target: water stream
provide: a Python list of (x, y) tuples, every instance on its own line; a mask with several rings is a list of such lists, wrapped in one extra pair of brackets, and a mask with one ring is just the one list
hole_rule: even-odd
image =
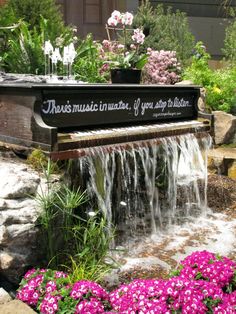
[(130, 144), (128, 150), (116, 149), (109, 153), (105, 152), (102, 148), (91, 148), (88, 155), (75, 161), (73, 167), (73, 176), (77, 177), (80, 185), (86, 188), (91, 200), (89, 207), (103, 212), (107, 218), (109, 226), (116, 225), (117, 243), (128, 242), (139, 236), (156, 235), (174, 225), (182, 224), (190, 217), (196, 217), (203, 213), (206, 213), (207, 207), (206, 189), (207, 185), (207, 151), (211, 144), (211, 138), (207, 135), (197, 139), (194, 134), (187, 134), (176, 137), (169, 137), (146, 141), (139, 146)]
[(107, 154), (103, 149), (90, 148), (90, 154), (73, 162), (73, 177), (77, 179), (77, 183), (87, 189), (92, 201), (88, 206), (88, 210), (102, 211), (107, 217), (109, 224), (109, 228), (115, 225), (116, 231), (115, 252), (113, 256), (122, 265), (117, 272), (108, 278), (109, 284), (115, 285), (117, 276), (122, 281), (137, 278), (158, 278), (167, 276), (168, 272), (185, 256), (196, 250), (207, 250), (236, 259), (236, 214), (233, 210), (220, 213), (213, 213), (207, 205), (207, 157), (208, 151), (211, 146), (211, 139), (208, 135), (198, 138), (193, 134), (188, 134), (177, 137), (170, 137), (147, 141), (138, 146), (134, 144), (130, 144), (127, 150), (117, 149)]

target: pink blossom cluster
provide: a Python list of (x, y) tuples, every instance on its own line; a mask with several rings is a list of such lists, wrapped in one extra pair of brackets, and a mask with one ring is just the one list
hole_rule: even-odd
[(181, 69), (180, 64), (177, 59), (175, 51), (166, 51), (162, 50), (158, 51), (148, 48), (147, 51), (148, 57), (148, 61), (144, 68), (143, 75), (143, 79), (146, 84), (174, 84), (180, 80), (180, 75)]
[(83, 280), (76, 282), (73, 286), (70, 294), (72, 298), (76, 299), (80, 299), (87, 295), (88, 293), (92, 293), (93, 296), (100, 300), (104, 299), (108, 299), (108, 293), (98, 284), (97, 283), (86, 280)]
[(236, 263), (228, 258), (224, 257), (220, 257), (207, 251), (201, 251), (193, 253), (181, 261), (173, 277), (167, 280), (157, 279), (137, 279), (128, 284), (122, 284), (120, 287), (109, 293), (98, 284), (87, 280), (82, 280), (77, 282), (72, 285), (68, 284), (67, 275), (63, 273), (50, 270), (31, 270), (26, 273), (23, 279), (16, 297), (35, 309), (39, 309), (40, 313), (45, 314), (67, 313), (84, 314), (114, 313), (127, 314), (171, 314), (175, 313), (192, 314), (236, 314)]
[(57, 313), (59, 306), (58, 307), (58, 302), (61, 298), (60, 296), (56, 295), (55, 296), (50, 293), (47, 293), (42, 300), (41, 304), (40, 305), (40, 313), (45, 314), (52, 314)]
[(189, 280), (198, 279), (203, 279), (216, 284), (222, 288), (227, 288), (231, 283), (233, 279), (234, 275), (236, 271), (236, 263), (230, 259), (226, 257), (218, 257), (214, 254), (210, 252), (206, 251), (197, 251), (188, 256), (182, 261), (181, 261), (179, 266), (180, 270), (179, 276)]
[(133, 15), (129, 12), (121, 13), (120, 11), (116, 10), (114, 10), (108, 20), (107, 23), (109, 26), (113, 26), (114, 27), (118, 25), (118, 24), (127, 25), (132, 25), (133, 21)]
[(76, 306), (75, 313), (76, 314), (82, 314), (89, 313), (93, 314), (100, 313), (104, 313), (105, 311), (103, 302), (108, 302), (109, 298), (109, 294), (98, 284), (97, 283), (85, 280), (80, 280), (82, 281), (77, 282), (74, 284), (70, 293), (70, 296), (74, 299), (79, 301)]
[(168, 280), (136, 280), (127, 285), (123, 285), (118, 289), (114, 291), (110, 294), (110, 301), (114, 310), (118, 313), (141, 313), (164, 314), (180, 313), (189, 314), (199, 314), (212, 313), (211, 310), (215, 313), (220, 313), (221, 308), (226, 309), (225, 314), (231, 314), (235, 313), (235, 309), (232, 304), (228, 300), (224, 301), (224, 293), (216, 284), (202, 280), (196, 281), (192, 281), (181, 278), (175, 277)]
[(26, 303), (35, 309), (39, 309), (40, 313), (45, 314), (52, 314), (59, 313), (64, 307), (63, 303), (69, 304), (65, 311), (76, 314), (92, 314), (105, 313), (106, 311), (104, 304), (109, 304), (109, 294), (97, 283), (85, 280), (78, 281), (74, 285), (70, 285), (65, 273), (51, 270), (38, 270), (32, 269), (26, 273), (20, 285), (16, 298)]
[(16, 297), (20, 300), (30, 305), (31, 305), (35, 306), (38, 302), (40, 295), (40, 291), (41, 285), (43, 281), (44, 276), (43, 275), (46, 271), (45, 269), (37, 270), (33, 268), (27, 272), (23, 278), (22, 283), (22, 287), (18, 292)]
[(167, 308), (166, 299), (163, 294), (164, 293), (165, 281), (161, 280), (147, 280), (143, 279), (141, 280), (135, 280), (129, 284), (122, 285), (116, 290), (110, 293), (110, 301), (113, 309), (118, 313), (154, 313), (160, 313), (158, 314), (166, 313), (170, 313)]
[(63, 287), (65, 281), (61, 278), (67, 278), (67, 274), (63, 272), (57, 271), (53, 271), (49, 269), (41, 269), (37, 270), (35, 269), (31, 269), (26, 273), (21, 282), (17, 293), (16, 298), (22, 301), (35, 308), (40, 306), (40, 312), (44, 314), (48, 313), (53, 314), (57, 312), (58, 308), (58, 300), (60, 299), (60, 295), (55, 294), (54, 296), (53, 293), (59, 291)]

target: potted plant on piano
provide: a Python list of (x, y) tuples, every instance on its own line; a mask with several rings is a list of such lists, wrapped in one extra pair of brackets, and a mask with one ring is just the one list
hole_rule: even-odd
[(141, 45), (143, 44), (145, 37), (141, 28), (135, 29), (131, 28), (133, 20), (133, 16), (130, 12), (122, 13), (116, 10), (111, 15), (107, 22), (106, 27), (108, 38), (109, 39), (102, 42), (101, 55), (104, 61), (104, 68), (109, 68), (111, 73), (111, 79), (112, 83), (140, 83), (141, 77), (141, 70), (147, 62), (147, 54), (141, 51)]

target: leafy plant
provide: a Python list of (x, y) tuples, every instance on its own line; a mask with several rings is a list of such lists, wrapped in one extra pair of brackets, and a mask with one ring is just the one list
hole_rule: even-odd
[[(50, 40), (55, 46), (60, 47), (71, 41), (73, 36), (73, 28), (65, 26), (61, 16), (58, 11), (58, 8), (55, 4), (54, 0), (42, 0), (44, 1), (28, 0), (23, 1), (15, 0), (10, 0), (1, 8), (0, 15), (0, 25), (6, 28), (0, 29), (0, 36), (2, 39), (0, 43), (1, 59), (1, 68), (7, 72), (21, 73), (44, 74), (44, 59), (42, 47), (46, 40)], [(8, 29), (9, 26), (13, 26), (12, 28)]]
[(71, 230), (71, 237), (73, 240), (72, 252), (75, 254), (69, 256), (69, 260), (65, 266), (70, 276), (71, 283), (83, 279), (98, 281), (102, 281), (104, 275), (108, 272), (114, 267), (114, 263), (107, 263), (108, 255), (109, 248), (114, 235), (111, 231), (107, 229), (106, 221), (103, 217), (99, 217), (93, 213), (95, 215), (86, 220), (80, 220)]
[(95, 216), (88, 219), (85, 224), (81, 223), (73, 227), (73, 234), (75, 241), (76, 249), (76, 253), (77, 251), (76, 257), (83, 258), (84, 256), (89, 257), (94, 261), (98, 261), (104, 259), (109, 249), (110, 244), (113, 236), (107, 228), (106, 220), (102, 217), (97, 217)]
[[(13, 30), (10, 37), (9, 37), (7, 46), (4, 54), (3, 55), (4, 66), (5, 71), (15, 73), (25, 73), (40, 74), (44, 74), (45, 70), (45, 64), (43, 52), (42, 48), (45, 40), (48, 38), (50, 39), (50, 34), (48, 31), (48, 21), (41, 17), (40, 24), (37, 29), (35, 26), (31, 31), (27, 22), (21, 21), (19, 27)], [(60, 44), (67, 42), (71, 36), (71, 32), (67, 32), (61, 35), (62, 41), (60, 41)]]
[(106, 221), (101, 214), (93, 212), (87, 214), (81, 207), (88, 199), (85, 191), (81, 192), (80, 188), (69, 187), (64, 182), (54, 182), (51, 174), (50, 160), (47, 167), (43, 167), (44, 176), (46, 180), (46, 189), (41, 190), (36, 199), (42, 211), (37, 223), (42, 227), (46, 251), (46, 259), (52, 268), (54, 268), (64, 265), (71, 275), (72, 280), (86, 278), (92, 280), (100, 278), (112, 267), (105, 261), (110, 244), (113, 238), (113, 234), (107, 228)]
[(16, 23), (20, 20), (22, 20), (28, 24), (30, 29), (36, 28), (38, 32), (40, 30), (41, 16), (48, 21), (48, 31), (54, 39), (64, 33), (66, 27), (65, 27), (59, 7), (55, 2), (55, 0), (39, 0), (41, 1), (33, 0), (7, 0), (5, 4), (1, 6), (0, 17), (0, 26), (9, 26)]
[[(44, 247), (46, 250), (46, 261), (55, 267), (58, 266), (59, 257), (58, 253), (68, 241), (71, 237), (70, 230), (74, 217), (79, 218), (74, 212), (82, 204), (86, 201), (85, 191), (83, 194), (78, 187), (77, 190), (68, 188), (63, 182), (57, 183), (52, 180), (53, 169), (50, 159), (49, 159), (46, 167), (42, 163), (42, 169), (46, 183), (46, 188), (42, 188), (36, 196), (36, 200), (41, 210), (41, 213), (38, 219), (38, 225), (43, 229)], [(67, 253), (64, 249), (63, 256)]]
[(94, 42), (93, 38), (91, 34), (88, 34), (85, 39), (79, 42), (76, 51), (77, 54), (74, 65), (74, 73), (77, 79), (85, 82), (94, 83), (94, 82), (101, 83), (106, 81), (106, 78), (102, 75), (101, 74), (100, 70), (102, 66), (102, 62), (99, 56), (98, 43)]
[(163, 5), (158, 5), (154, 8), (151, 4), (149, 0), (143, 0), (141, 4), (138, 9), (137, 13), (134, 18), (134, 27), (143, 27), (146, 36), (145, 41), (143, 47), (145, 49), (149, 47), (153, 49), (158, 51), (162, 50), (171, 51), (176, 51), (177, 59), (181, 61), (182, 65), (187, 65), (188, 61), (192, 54), (192, 51), (194, 47), (194, 37), (190, 31), (188, 22), (187, 17), (185, 13), (179, 11), (173, 12), (172, 8), (170, 7), (165, 10)]
[(112, 267), (104, 262), (104, 260), (93, 260), (92, 262), (90, 257), (86, 258), (86, 257), (81, 258), (75, 257), (70, 256), (70, 260), (68, 261), (68, 265), (64, 267), (68, 271), (69, 275), (69, 281), (72, 283), (81, 280), (90, 280), (96, 282), (102, 282), (106, 274), (109, 273)]
[(224, 47), (223, 52), (225, 55), (227, 60), (232, 63), (235, 64), (236, 62), (236, 22), (235, 17), (230, 24), (226, 29), (226, 33), (224, 43)]
[(49, 159), (46, 155), (41, 149), (37, 148), (38, 149), (34, 149), (27, 157), (27, 162), (31, 167), (37, 171), (43, 171), (45, 176), (46, 177), (50, 177), (51, 174), (59, 173), (59, 167), (57, 163)]
[(192, 58), (192, 62), (190, 66), (186, 68), (183, 74), (183, 79), (192, 80), (196, 84), (203, 86), (206, 90), (206, 102), (209, 110), (221, 110), (227, 112), (234, 112), (235, 108), (236, 100), (235, 88), (236, 90), (236, 69), (233, 67), (228, 67), (218, 70), (214, 70), (210, 68), (208, 63), (210, 56), (206, 51), (206, 49), (202, 42), (197, 42), (195, 49), (195, 53)]

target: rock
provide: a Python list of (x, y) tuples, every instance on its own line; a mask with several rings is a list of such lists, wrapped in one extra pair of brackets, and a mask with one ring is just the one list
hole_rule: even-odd
[(0, 314), (35, 314), (36, 312), (32, 310), (29, 306), (22, 302), (18, 300), (13, 300), (9, 302), (2, 305), (0, 305)]
[(36, 194), (40, 188), (45, 189), (44, 184), (39, 175), (23, 162), (15, 159), (5, 159), (0, 157), (0, 175), (1, 179), (0, 184), (0, 272), (10, 283), (18, 284), (22, 276), (27, 269), (38, 264), (42, 257), (40, 242), (39, 230), (36, 223), (41, 211), (35, 198)]
[(228, 176), (229, 178), (234, 179), (236, 180), (236, 160), (234, 161), (233, 161), (231, 165), (228, 169)]
[(12, 264), (13, 260), (13, 257), (9, 254), (5, 252), (1, 252), (3, 253), (0, 253), (0, 269), (3, 271), (10, 268)]
[(174, 84), (176, 85), (195, 85), (193, 81), (189, 80), (183, 80), (181, 81)]
[(215, 111), (213, 112), (214, 116), (214, 131), (215, 137), (214, 135), (215, 140), (215, 144), (225, 144), (236, 143), (236, 116), (220, 111)]
[(17, 165), (13, 163), (5, 163), (0, 165), (0, 175), (1, 179), (0, 184), (0, 198), (5, 199), (13, 198), (12, 199), (25, 197), (28, 195), (33, 195), (36, 193), (40, 179), (35, 173), (28, 171), (27, 167), (21, 165)]
[(12, 300), (11, 296), (1, 287), (0, 288), (0, 304), (3, 304), (8, 302)]
[(2, 244), (6, 242), (7, 240), (7, 236), (8, 238), (6, 227), (3, 225), (1, 225), (0, 228), (0, 243)]
[(225, 172), (225, 170), (224, 157), (220, 157), (212, 155), (211, 155), (209, 156), (208, 157), (208, 169), (209, 173), (214, 174), (224, 174)]
[(209, 173), (214, 174), (216, 174), (228, 176), (233, 179), (235, 179), (235, 172), (236, 152), (236, 148), (224, 147), (220, 147), (212, 149), (208, 152), (208, 169)]

